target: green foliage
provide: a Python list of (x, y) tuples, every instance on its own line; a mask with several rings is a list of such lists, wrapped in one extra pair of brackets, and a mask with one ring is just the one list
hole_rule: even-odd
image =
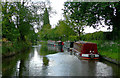
[(93, 40), (91, 41), (90, 39), (90, 43), (91, 42), (97, 43), (98, 52), (103, 56), (104, 56), (114, 59), (118, 61), (120, 61), (118, 54), (119, 56), (119, 49), (120, 51), (119, 44), (120, 46), (120, 41), (110, 41), (106, 40), (108, 41), (102, 40)]
[(12, 5), (10, 9), (8, 10), (10, 10), (8, 13), (7, 10), (9, 6), (10, 8), (10, 6), (7, 2), (3, 4), (2, 5), (3, 9), (2, 10), (2, 14), (4, 15), (2, 21), (2, 33), (4, 38), (5, 36), (8, 40), (13, 41), (17, 39), (17, 36), (18, 38), (20, 34), (18, 33), (19, 31), (15, 26), (14, 22), (10, 20), (12, 20), (12, 13), (10, 12), (13, 12), (15, 9)]
[(47, 57), (43, 57), (43, 65), (48, 66), (49, 62), (49, 59)]
[(41, 54), (39, 55), (45, 56), (49, 54), (53, 54), (58, 52), (52, 50), (48, 50), (48, 46), (46, 45), (42, 45), (39, 53)]
[(51, 35), (52, 31), (51, 30), (51, 26), (49, 20), (49, 14), (47, 9), (46, 7), (43, 15), (43, 25), (41, 31), (39, 31), (39, 34), (40, 38), (38, 39), (43, 40), (48, 40), (48, 39)]
[(25, 41), (25, 38), (23, 37), (28, 36), (29, 33), (30, 35), (31, 30), (29, 29), (33, 27), (32, 26), (30, 23), (32, 23), (34, 17), (32, 17), (32, 14), (28, 8), (20, 3), (21, 2), (15, 2), (11, 3), (5, 2), (7, 3), (2, 3), (2, 7), (5, 9), (2, 10), (3, 16), (3, 21), (2, 19), (3, 23), (2, 21), (3, 31), (3, 37), (9, 39), (7, 40), (13, 41), (18, 40), (19, 37), (20, 39)]
[(39, 41), (36, 43), (43, 45), (47, 45), (47, 41)]
[(84, 23), (88, 26), (93, 26), (91, 27), (96, 28), (100, 25), (97, 24), (100, 23), (104, 28), (104, 26), (101, 21), (104, 21), (105, 25), (106, 25), (110, 26), (108, 28), (109, 30), (111, 25), (113, 25), (113, 32), (112, 30), (113, 34), (113, 39), (119, 39), (120, 35), (119, 31), (120, 27), (120, 22), (119, 24), (120, 18), (120, 2), (105, 2), (107, 3), (103, 2), (65, 2), (64, 7), (65, 7), (64, 9), (64, 13), (67, 18), (69, 22), (74, 23), (74, 22), (77, 23)]
[(70, 26), (66, 24), (65, 21), (59, 21), (58, 28), (57, 27), (58, 34), (59, 32), (61, 36), (64, 35), (68, 36), (71, 35), (75, 35), (74, 30), (73, 32), (72, 28), (68, 27)]
[(45, 25), (50, 24), (49, 19), (49, 14), (47, 9), (46, 7), (44, 12), (43, 19), (43, 25)]
[(31, 51), (29, 50), (25, 51), (23, 53), (15, 55), (16, 56), (10, 57), (10, 60), (8, 57), (8, 60), (4, 59), (2, 59), (2, 76), (12, 76), (14, 74), (15, 70), (15, 69), (12, 68), (16, 68), (17, 62), (18, 61), (22, 62), (20, 64), (20, 65), (19, 69), (22, 70), (24, 69), (24, 65), (26, 60), (28, 60), (29, 55)]
[(51, 29), (51, 25), (49, 24), (45, 24), (47, 25), (43, 25), (42, 30), (44, 30)]
[(79, 40), (77, 36), (69, 36), (69, 41), (78, 41)]
[(2, 54), (3, 56), (6, 55), (4, 56), (9, 55), (12, 53), (16, 53), (26, 49), (26, 48), (30, 47), (31, 44), (30, 43), (26, 43), (22, 41), (18, 42), (12, 42), (8, 41), (10, 42), (3, 42), (2, 47)]
[(76, 35), (74, 31), (71, 29), (73, 28), (71, 28), (63, 21), (59, 21), (59, 24), (55, 27), (57, 28), (51, 29), (48, 28), (51, 26), (47, 25), (49, 26), (45, 25), (39, 33), (41, 41), (42, 40), (55, 40), (55, 41), (59, 40), (64, 41), (69, 40), (69, 36)]
[(102, 31), (98, 31), (100, 32), (93, 33), (93, 40), (104, 40), (104, 35)]
[(105, 38), (105, 37), (102, 31), (98, 31), (100, 32), (89, 33), (85, 35), (82, 36), (82, 40), (104, 40)]
[(2, 14), (3, 18), (2, 21), (2, 37), (6, 39), (8, 41), (3, 41), (3, 49), (2, 47), (3, 51), (2, 50), (3, 54), (7, 53), (16, 52), (20, 51), (28, 47), (37, 40), (37, 35), (34, 31), (33, 24), (31, 23), (35, 22), (36, 18), (35, 20), (36, 17), (34, 17), (34, 13), (31, 13), (33, 12), (29, 9), (30, 8), (24, 5), (25, 2), (22, 3), (18, 2), (11, 2), (13, 3), (7, 2), (3, 3), (3, 1), (1, 4), (3, 9), (2, 10)]

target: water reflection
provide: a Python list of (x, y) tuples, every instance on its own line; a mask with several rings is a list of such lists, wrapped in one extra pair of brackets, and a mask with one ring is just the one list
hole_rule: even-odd
[(42, 59), (44, 57), (39, 55), (36, 47), (34, 49), (33, 57), (30, 58), (30, 60), (28, 70), (29, 70), (28, 73), (29, 71), (29, 76), (33, 76), (38, 75), (39, 72), (41, 72), (40, 69), (41, 71), (43, 62)]
[(30, 51), (28, 51), (30, 50), (26, 51), (20, 54), (18, 54), (15, 56), (7, 58), (3, 58), (2, 61), (2, 76), (17, 76), (22, 75), (22, 71), (26, 68), (25, 67), (24, 65), (26, 60), (28, 60), (28, 58)]
[(108, 66), (108, 65), (101, 62), (97, 62), (96, 69), (96, 76), (113, 76), (112, 72), (113, 74), (112, 70), (113, 72), (112, 67)]
[(57, 46), (47, 45), (49, 51), (52, 50), (52, 51), (63, 52), (64, 50), (63, 51), (63, 46)]
[[(109, 63), (105, 61), (93, 60), (79, 60), (73, 53), (71, 56), (69, 52), (60, 52), (64, 49), (59, 46), (56, 47), (48, 45), (43, 45), (41, 46), (34, 46), (34, 48), (30, 51), (28, 51), (10, 58), (6, 59), (4, 59), (3, 64), (2, 72), (3, 76), (119, 76), (119, 72), (118, 71), (120, 68), (116, 65)], [(65, 51), (65, 49), (63, 50)]]
[(48, 66), (49, 62), (49, 60), (45, 55), (43, 58), (43, 65)]
[(55, 50), (58, 49), (57, 47), (45, 45), (42, 45), (40, 49), (39, 51), (38, 49), (39, 54), (42, 56), (44, 56), (50, 54), (54, 54), (58, 52), (58, 51)]

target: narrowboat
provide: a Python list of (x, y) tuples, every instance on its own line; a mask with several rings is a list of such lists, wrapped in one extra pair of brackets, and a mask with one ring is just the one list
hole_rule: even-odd
[(48, 42), (48, 45), (59, 46), (63, 46), (65, 44), (61, 41), (56, 41), (48, 40), (47, 44)]
[(54, 45), (55, 43), (55, 41), (49, 40), (47, 41), (48, 45)]
[(48, 45), (48, 50), (51, 51), (51, 50), (54, 51), (59, 52), (63, 52), (64, 51), (62, 47), (60, 46), (54, 46)]
[(65, 42), (64, 43), (64, 48), (68, 49), (68, 52), (72, 50), (73, 46), (73, 43), (75, 42), (67, 41)]
[(95, 43), (87, 42), (81, 41), (76, 42), (74, 43), (72, 51), (73, 51), (75, 55), (76, 55), (82, 59), (99, 59), (99, 54), (97, 48), (97, 44)]
[(59, 46), (63, 46), (64, 44), (65, 43), (61, 41), (57, 41), (57, 45)]

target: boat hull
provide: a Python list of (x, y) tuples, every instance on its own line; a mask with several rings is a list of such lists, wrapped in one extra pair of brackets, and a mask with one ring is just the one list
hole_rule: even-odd
[(94, 59), (95, 60), (99, 59), (99, 54), (84, 54), (74, 49), (72, 51), (74, 55), (76, 55), (78, 58), (83, 59), (87, 59), (85, 60), (89, 59), (87, 60), (91, 59)]
[(86, 57), (80, 57), (81, 59), (92, 60), (98, 60), (99, 58), (98, 57), (94, 58)]

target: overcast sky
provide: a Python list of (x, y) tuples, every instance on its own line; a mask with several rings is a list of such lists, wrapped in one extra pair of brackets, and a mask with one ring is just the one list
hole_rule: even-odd
[[(68, 1), (66, 0), (50, 0), (52, 9), (56, 11), (58, 13), (53, 15), (50, 17), (50, 23), (53, 29), (54, 27), (55, 29), (55, 25), (57, 25), (58, 21), (61, 19), (63, 19), (63, 13), (62, 15), (63, 11), (62, 9), (64, 8), (64, 2)], [(107, 28), (108, 27), (101, 27), (100, 30), (96, 30), (91, 27), (86, 27), (84, 31), (86, 33), (92, 33), (93, 32), (102, 30), (103, 31), (108, 31)], [(47, 1), (45, 0), (31, 0), (36, 2), (39, 1)]]
[(55, 9), (57, 13), (58, 14), (52, 15), (51, 19), (50, 17), (50, 22), (53, 28), (54, 26), (55, 28), (55, 26), (58, 22), (58, 20), (63, 19), (63, 14), (62, 16), (63, 11), (62, 10), (64, 7), (64, 2), (68, 0), (49, 0), (51, 1), (51, 5), (54, 11)]

